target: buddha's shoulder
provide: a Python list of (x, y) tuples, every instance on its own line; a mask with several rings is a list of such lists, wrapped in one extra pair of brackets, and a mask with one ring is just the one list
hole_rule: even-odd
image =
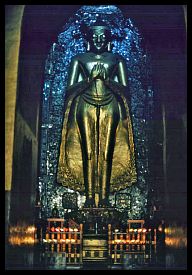
[(100, 55), (92, 52), (86, 52), (84, 53), (80, 53), (76, 55), (71, 59), (74, 61), (79, 61), (83, 62), (91, 59), (99, 59), (99, 56), (102, 60), (103, 58), (105, 59), (109, 59), (113, 60), (117, 62), (117, 61), (121, 61), (125, 59), (120, 55), (118, 53), (106, 52), (105, 52), (101, 54)]
[(76, 61), (74, 60), (81, 61), (86, 58), (91, 57), (91, 55), (92, 54), (88, 53), (84, 52), (86, 53), (80, 53), (74, 56), (72, 59), (72, 60)]
[(114, 58), (115, 58), (120, 61), (125, 61), (125, 58), (121, 55), (117, 53), (114, 54)]
[(117, 62), (126, 60), (119, 54), (117, 53), (107, 52), (105, 53), (104, 54), (105, 58), (107, 58)]

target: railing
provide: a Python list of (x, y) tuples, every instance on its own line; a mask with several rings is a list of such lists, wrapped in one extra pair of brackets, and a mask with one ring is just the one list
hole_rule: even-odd
[[(156, 229), (144, 228), (144, 220), (132, 220), (128, 221), (127, 229), (123, 232), (118, 229), (112, 229), (112, 225), (108, 223), (108, 239), (106, 244), (108, 251), (105, 252), (99, 248), (98, 252), (94, 249), (88, 248), (88, 252), (85, 251), (86, 249), (83, 250), (83, 227), (82, 223), (78, 228), (68, 228), (64, 227), (63, 219), (50, 219), (46, 221), (48, 225), (45, 235), (42, 240), (43, 245), (44, 249), (44, 256), (50, 258), (55, 257), (55, 262), (56, 260), (60, 261), (64, 257), (66, 265), (77, 265), (81, 266), (83, 263), (83, 257), (87, 259), (89, 251), (90, 255), (97, 252), (99, 260), (101, 257), (101, 251), (104, 258), (107, 256), (109, 265), (118, 264), (123, 264), (127, 259), (130, 261), (135, 257), (142, 260), (150, 258), (151, 250), (151, 246), (153, 246), (152, 250), (156, 249)], [(138, 223), (140, 223), (141, 228), (130, 228), (136, 223), (138, 227)], [(55, 222), (58, 222), (60, 226), (54, 227)], [(150, 249), (148, 248), (150, 244)]]
[[(156, 250), (156, 229), (148, 229), (144, 228), (142, 223), (141, 228), (136, 229), (132, 228), (128, 223), (128, 229), (127, 227), (126, 232), (120, 232), (120, 230), (116, 229), (111, 230), (113, 229), (110, 223), (108, 226), (108, 254), (109, 262), (112, 264), (122, 264), (125, 260), (125, 256), (129, 254), (129, 257), (133, 257), (133, 255), (139, 255), (143, 257), (144, 258), (149, 258), (151, 248), (146, 251), (146, 247), (149, 245), (154, 245)], [(148, 253), (149, 255), (146, 254)]]
[(48, 222), (48, 226), (44, 237), (42, 240), (42, 242), (44, 246), (44, 250), (45, 256), (51, 258), (51, 253), (54, 255), (55, 252), (62, 254), (66, 259), (66, 264), (70, 264), (81, 265), (82, 263), (82, 242), (83, 226), (84, 225), (80, 224), (79, 228), (71, 228), (61, 227), (59, 226), (55, 227), (50, 225), (51, 223), (49, 222), (61, 222), (62, 227), (63, 225), (63, 221), (61, 218), (60, 221), (57, 219), (49, 219)]

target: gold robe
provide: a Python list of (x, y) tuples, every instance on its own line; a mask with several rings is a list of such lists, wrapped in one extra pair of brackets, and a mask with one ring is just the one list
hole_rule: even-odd
[[(82, 81), (74, 85), (69, 87), (66, 92), (64, 108), (64, 114), (63, 125), (60, 149), (57, 177), (57, 182), (62, 184), (64, 186), (84, 194), (85, 190), (83, 171), (83, 159), (81, 147), (81, 139), (76, 118), (76, 109), (81, 96), (90, 86), (90, 82)], [(128, 103), (127, 89), (128, 88), (112, 80), (104, 81), (106, 86), (115, 97), (121, 109), (123, 108), (125, 111), (120, 112), (120, 120), (115, 133), (115, 143), (112, 162), (112, 166), (110, 184), (110, 192), (115, 192), (130, 186), (137, 181), (137, 176), (135, 160), (134, 143), (133, 136), (132, 125)]]

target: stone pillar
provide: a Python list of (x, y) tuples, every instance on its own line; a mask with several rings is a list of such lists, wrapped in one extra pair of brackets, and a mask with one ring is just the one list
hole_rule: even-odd
[(24, 5), (6, 5), (5, 8), (5, 189), (6, 193), (5, 198), (5, 218), (6, 216), (5, 225), (6, 223), (5, 230), (7, 237), (7, 232), (9, 220), (10, 198), (10, 194), (12, 182), (12, 172), (13, 150), (14, 135), (15, 115), (17, 87), (18, 66), (19, 54), (20, 40), (21, 34), (21, 30), (22, 18), (24, 10)]

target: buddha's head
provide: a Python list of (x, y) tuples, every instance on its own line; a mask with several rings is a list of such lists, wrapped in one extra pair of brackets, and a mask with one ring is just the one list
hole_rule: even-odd
[(94, 52), (98, 54), (106, 51), (110, 51), (111, 49), (110, 44), (111, 46), (112, 36), (110, 29), (103, 21), (99, 20), (97, 20), (94, 25), (90, 26), (88, 26), (84, 24), (82, 24), (80, 28), (81, 30), (81, 32), (88, 45), (87, 50), (90, 51)]
[(95, 26), (97, 25), (90, 27), (90, 31), (89, 33), (90, 41), (89, 39), (90, 45), (90, 50), (100, 53), (106, 51), (107, 46), (111, 39), (111, 37), (110, 30), (105, 26), (101, 25)]

